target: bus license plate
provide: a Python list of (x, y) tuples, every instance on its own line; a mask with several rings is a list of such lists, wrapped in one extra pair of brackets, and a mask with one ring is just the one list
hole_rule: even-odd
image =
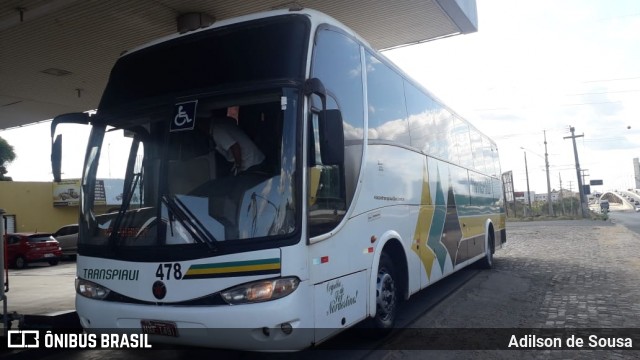
[(165, 336), (178, 337), (178, 333), (176, 324), (172, 322), (168, 322), (149, 320), (141, 320), (142, 332), (146, 334), (161, 335)]
[(52, 257), (55, 255), (51, 253), (48, 253), (44, 254), (44, 256), (45, 258)]

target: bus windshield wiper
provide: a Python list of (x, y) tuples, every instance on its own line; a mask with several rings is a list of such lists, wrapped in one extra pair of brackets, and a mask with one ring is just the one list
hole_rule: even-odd
[(137, 183), (141, 176), (140, 172), (133, 175), (133, 180), (131, 186), (126, 187), (126, 192), (123, 197), (121, 206), (116, 217), (112, 227), (112, 230), (109, 236), (108, 243), (114, 247), (117, 240), (119, 237), (119, 230), (125, 214), (133, 197)]
[(178, 198), (170, 197), (166, 195), (162, 195), (162, 200), (166, 205), (168, 209), (180, 222), (193, 238), (201, 242), (206, 243), (212, 252), (216, 252), (217, 248), (216, 244), (217, 240), (188, 209)]
[(121, 206), (112, 227), (112, 230), (109, 236), (108, 242), (110, 246), (114, 247), (116, 246), (116, 242), (119, 238), (120, 230), (124, 216), (127, 212), (138, 182), (142, 176), (142, 172), (134, 172), (136, 157), (141, 140), (139, 135), (135, 135), (131, 146), (127, 163), (127, 174), (125, 178), (123, 189), (124, 191)]

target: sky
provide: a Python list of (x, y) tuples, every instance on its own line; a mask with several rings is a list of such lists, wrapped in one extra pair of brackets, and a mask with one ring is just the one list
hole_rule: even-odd
[(525, 1), (503, 0), (477, 0), (479, 29), (476, 33), (460, 35), (385, 52), (388, 57), (455, 111), (496, 142), (500, 153), (502, 172), (513, 170), (515, 191), (526, 191), (525, 151), (531, 192), (547, 193), (544, 137), (546, 133), (551, 189), (558, 188), (577, 190), (577, 177), (572, 140), (563, 138), (571, 135), (569, 128), (574, 127), (576, 135), (585, 135), (576, 139), (580, 167), (588, 176), (584, 180), (603, 180), (604, 186), (594, 186), (591, 190), (626, 189), (634, 186), (633, 158), (640, 157), (640, 0), (547, 0)]
[[(557, 190), (561, 180), (563, 189), (578, 189), (574, 153), (569, 128), (575, 127), (576, 141), (580, 165), (586, 175), (586, 181), (602, 179), (605, 185), (591, 188), (597, 191), (634, 187), (633, 159), (640, 156), (640, 0), (477, 0), (479, 32), (446, 38), (391, 50), (383, 53), (456, 112), (497, 143), (500, 155), (502, 171), (513, 171), (515, 191), (526, 191), (525, 151), (531, 192), (547, 193), (544, 136), (546, 132), (551, 188)], [(18, 158), (7, 169), (15, 181), (51, 181), (49, 121), (38, 124), (0, 132), (0, 136), (14, 146)], [(80, 168), (67, 165), (82, 163), (86, 142), (80, 136), (65, 140), (64, 167), (65, 178), (80, 177)], [(78, 148), (70, 149), (71, 142), (76, 142)]]

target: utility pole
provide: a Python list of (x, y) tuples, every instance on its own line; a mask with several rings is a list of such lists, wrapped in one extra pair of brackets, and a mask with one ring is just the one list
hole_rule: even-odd
[(559, 172), (559, 181), (560, 185), (559, 200), (560, 201), (562, 208), (562, 215), (565, 215), (566, 211), (565, 210), (565, 205), (563, 199), (563, 191), (561, 175)]
[(585, 172), (590, 171), (587, 169), (581, 169), (582, 182), (586, 185), (586, 180), (585, 178), (590, 176), (591, 175)]
[(572, 181), (569, 181), (569, 190), (571, 195), (570, 208), (570, 215), (573, 216), (574, 216), (573, 209), (573, 198), (572, 185)]
[(546, 175), (547, 181), (547, 194), (548, 210), (549, 216), (553, 216), (553, 209), (551, 199), (551, 188), (550, 184), (549, 165), (547, 148), (546, 133), (546, 129), (544, 132), (545, 158)]
[(583, 218), (586, 216), (585, 211), (583, 188), (582, 179), (578, 156), (576, 143), (575, 139), (578, 137), (583, 137), (585, 134), (579, 135), (575, 135), (575, 128), (570, 125), (570, 131), (572, 135), (564, 138), (565, 139), (571, 138), (573, 143), (575, 161), (576, 165), (576, 170), (578, 185), (579, 200), (580, 204), (581, 215)]
[[(527, 195), (529, 211), (529, 216), (532, 216), (532, 207), (530, 195), (531, 195), (530, 191), (529, 182), (528, 168), (527, 161), (526, 151), (524, 151), (525, 169), (526, 174), (527, 190)], [(522, 147), (520, 148), (524, 150), (524, 148)]]
[(589, 186), (586, 181), (586, 177), (588, 177), (591, 175), (587, 173), (588, 169), (581, 169), (582, 182), (583, 186), (583, 193), (585, 201), (586, 207), (588, 210), (589, 199), (588, 201), (589, 196), (587, 195), (589, 195), (586, 190), (587, 187)]

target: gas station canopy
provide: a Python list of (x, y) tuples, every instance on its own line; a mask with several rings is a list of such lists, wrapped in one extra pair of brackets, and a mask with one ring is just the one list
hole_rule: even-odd
[(308, 7), (327, 13), (356, 31), (374, 47), (380, 50), (412, 44), (444, 37), (475, 32), (478, 24), (475, 0), (305, 0), (285, 3), (281, 0), (114, 0), (5, 0), (0, 3), (0, 129), (11, 128), (49, 119), (58, 114), (95, 109), (106, 84), (110, 70), (121, 53), (157, 38), (177, 32), (177, 17), (189, 13), (202, 13), (216, 20), (277, 8), (296, 7)]

